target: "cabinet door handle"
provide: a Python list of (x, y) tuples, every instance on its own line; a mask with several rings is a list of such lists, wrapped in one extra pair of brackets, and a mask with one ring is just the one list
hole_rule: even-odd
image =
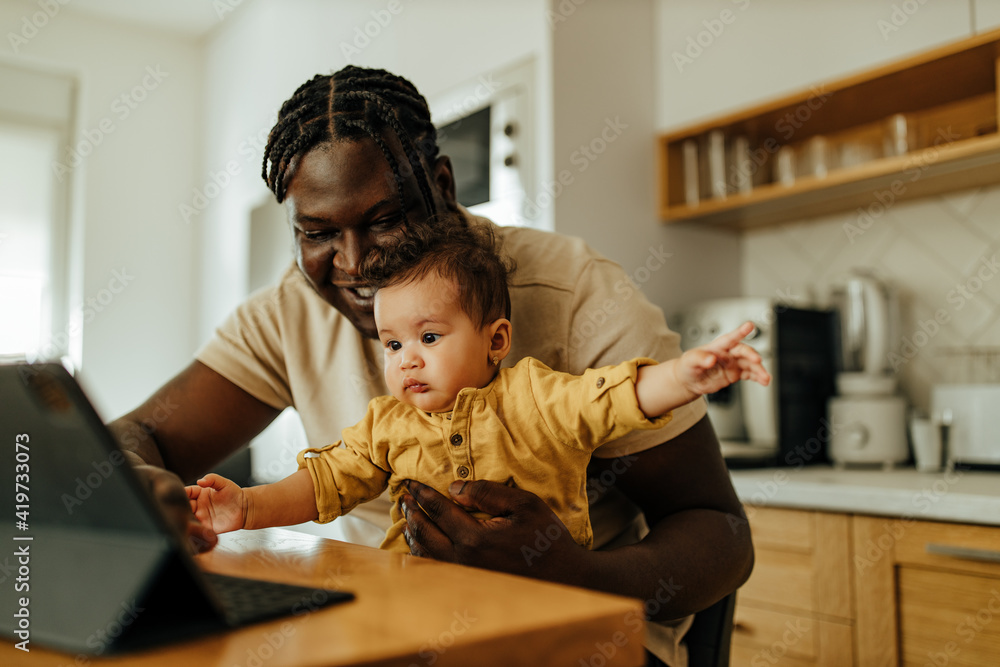
[(944, 544), (931, 543), (927, 543), (925, 547), (926, 553), (966, 560), (982, 562), (996, 562), (1000, 563), (1000, 551), (956, 546)]

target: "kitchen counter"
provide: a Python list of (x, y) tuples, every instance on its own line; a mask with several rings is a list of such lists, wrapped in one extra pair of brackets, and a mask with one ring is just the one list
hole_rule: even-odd
[(959, 471), (930, 473), (918, 472), (912, 468), (902, 468), (885, 471), (868, 469), (836, 469), (830, 466), (807, 466), (800, 469), (791, 468), (742, 469), (730, 471), (738, 495), (749, 511), (754, 507), (778, 507), (927, 520), (1000, 526), (1000, 473)]

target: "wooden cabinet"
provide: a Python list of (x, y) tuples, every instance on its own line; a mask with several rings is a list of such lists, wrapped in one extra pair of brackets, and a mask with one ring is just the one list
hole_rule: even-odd
[[(658, 143), (660, 212), (663, 221), (694, 220), (737, 227), (747, 227), (843, 211), (855, 211), (859, 226), (872, 225), (885, 210), (901, 200), (1000, 182), (1000, 136), (997, 125), (1000, 30), (995, 30), (893, 63), (703, 123), (661, 135)], [(778, 178), (785, 170), (792, 179)]]
[(731, 652), (731, 665), (768, 665), (849, 667), (853, 665), (852, 636), (854, 612), (850, 566), (850, 517), (842, 514), (759, 508), (751, 511), (749, 517), (756, 553), (755, 567), (750, 579), (738, 592)]
[(920, 667), (927, 665), (957, 667), (1000, 665), (1000, 528), (866, 517), (853, 517), (854, 565), (857, 596), (857, 645), (860, 665)]
[(757, 508), (749, 516), (756, 552), (756, 565), (750, 580), (738, 591), (731, 656), (733, 667), (800, 666), (915, 667), (978, 667), (1000, 665), (1000, 528), (795, 510)]

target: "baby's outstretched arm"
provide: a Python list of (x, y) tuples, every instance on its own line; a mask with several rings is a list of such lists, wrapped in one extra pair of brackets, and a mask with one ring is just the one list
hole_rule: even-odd
[(197, 485), (185, 487), (192, 511), (198, 519), (218, 534), (244, 528), (255, 529), (276, 526), (293, 525), (318, 518), (313, 483), (308, 470), (301, 469), (277, 483), (244, 488), (229, 480), (216, 474), (210, 474), (198, 480)]
[(736, 330), (720, 336), (708, 344), (687, 351), (679, 357), (657, 365), (644, 366), (639, 369), (636, 385), (636, 392), (640, 409), (650, 418), (654, 418), (694, 400), (699, 396), (715, 392), (740, 380), (753, 380), (765, 386), (769, 384), (771, 378), (762, 365), (760, 356), (752, 347), (740, 342), (755, 329), (751, 322), (746, 322)]

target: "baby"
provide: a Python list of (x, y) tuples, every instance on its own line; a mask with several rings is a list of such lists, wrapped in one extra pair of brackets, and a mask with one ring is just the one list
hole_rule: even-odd
[(754, 329), (751, 323), (665, 363), (643, 358), (574, 375), (553, 371), (534, 358), (524, 358), (511, 368), (498, 368), (511, 348), (510, 298), (506, 283), (510, 267), (499, 254), (490, 229), (443, 221), (430, 230), (414, 231), (395, 247), (368, 256), (362, 268), (362, 278), (376, 289), (374, 314), (384, 354), (384, 377), (392, 395), (373, 398), (362, 421), (342, 431), (342, 441), (298, 454), (299, 471), (276, 483), (245, 488), (212, 473), (186, 489), (194, 514), (216, 532), (297, 524), (309, 520), (327, 522), (380, 495), (388, 486), (393, 503), (392, 524), (380, 547), (409, 553), (402, 531), (407, 526), (399, 504), (407, 480), (417, 480), (448, 496), (447, 487), (455, 480), (489, 479), (531, 491), (546, 501), (578, 543), (589, 548), (593, 540), (585, 488), (587, 466), (594, 449), (635, 429), (659, 428), (670, 420), (670, 410), (745, 378), (767, 385), (770, 380), (756, 352), (740, 341)]

